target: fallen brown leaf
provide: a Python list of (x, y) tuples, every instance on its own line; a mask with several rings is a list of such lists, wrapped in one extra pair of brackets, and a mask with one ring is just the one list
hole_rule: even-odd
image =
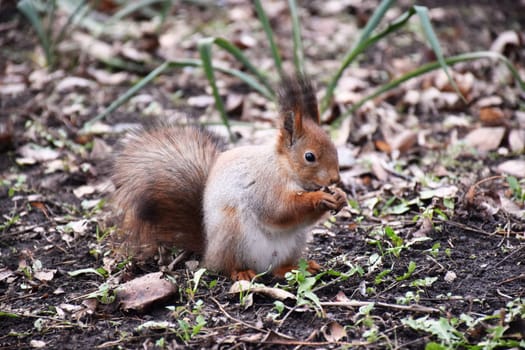
[(234, 294), (244, 293), (248, 292), (257, 293), (263, 294), (277, 300), (295, 299), (295, 295), (280, 288), (268, 287), (264, 285), (260, 284), (255, 284), (245, 280), (241, 280), (236, 282), (230, 287), (229, 293)]
[(321, 332), (326, 340), (329, 342), (337, 342), (347, 336), (347, 334), (345, 328), (338, 323), (334, 321), (326, 325), (325, 325), (321, 328)]
[(41, 269), (43, 270), (35, 271), (33, 275), (36, 279), (37, 279), (43, 282), (49, 281), (53, 280), (54, 276), (57, 271), (56, 269)]
[(177, 287), (172, 283), (165, 279), (162, 271), (145, 275), (134, 279), (119, 286), (115, 292), (121, 308), (126, 311), (131, 310), (142, 312), (154, 304), (161, 302), (173, 296), (177, 291)]
[(519, 159), (517, 160), (509, 160), (502, 163), (498, 165), (497, 170), (498, 172), (507, 174), (521, 178), (525, 177), (525, 160)]
[(415, 238), (429, 237), (428, 236), (433, 232), (434, 228), (432, 222), (429, 217), (424, 217), (420, 228), (411, 235)]
[(521, 153), (525, 152), (525, 130), (521, 129), (514, 129), (509, 132), (508, 142), (511, 151), (517, 153)]
[(417, 141), (417, 133), (411, 130), (404, 130), (392, 137), (388, 142), (392, 150), (397, 150), (402, 153), (409, 151), (415, 145)]
[(505, 128), (501, 127), (481, 127), (483, 128), (476, 129), (470, 132), (465, 138), (466, 144), (477, 149), (478, 151), (485, 152), (496, 150), (499, 146), (503, 138), (505, 132)]
[(500, 126), (505, 125), (506, 120), (504, 112), (498, 107), (482, 107), (479, 112), (479, 118), (483, 125), (488, 126)]

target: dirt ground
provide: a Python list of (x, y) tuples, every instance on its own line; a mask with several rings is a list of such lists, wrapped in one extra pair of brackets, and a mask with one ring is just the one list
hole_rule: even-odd
[[(243, 0), (198, 4), (177, 1), (158, 30), (148, 11), (125, 17), (119, 27), (97, 36), (83, 25), (69, 29), (58, 47), (57, 64), (53, 69), (42, 68), (43, 54), (31, 26), (10, 1), (0, 4), (0, 349), (177, 348), (256, 348), (497, 349), (525, 347), (525, 93), (503, 64), (489, 59), (454, 65), (453, 76), (465, 98), (463, 102), (440, 71), (415, 78), (367, 103), (333, 132), (341, 159), (342, 188), (348, 193), (349, 207), (315, 229), (305, 257), (318, 261), (324, 268), (315, 278), (299, 270), (284, 281), (261, 276), (258, 292), (232, 293), (233, 282), (208, 270), (201, 277), (191, 257), (169, 271), (168, 262), (133, 266), (115, 255), (107, 237), (112, 231), (108, 200), (114, 187), (109, 180), (112, 152), (127, 129), (155, 118), (204, 123), (223, 135), (205, 77), (199, 68), (167, 71), (86, 133), (82, 127), (147, 73), (166, 59), (198, 57), (197, 40), (217, 33), (237, 44), (256, 65), (276, 75), (268, 45), (251, 4)], [(424, 1), (446, 56), (478, 50), (491, 50), (507, 57), (525, 81), (525, 5), (522, 1), (476, 2)], [(312, 1), (299, 7), (307, 70), (321, 93), (359, 31), (377, 6), (377, 1)], [(369, 92), (396, 77), (434, 59), (416, 19), (404, 29), (377, 43), (343, 74), (332, 108), (322, 117), (329, 121)], [(219, 86), (240, 144), (266, 142), (275, 132), (275, 106), (232, 76), (218, 74)], [(112, 291), (120, 284), (159, 269), (175, 284), (175, 294), (143, 310), (125, 311)], [(293, 60), (289, 11), (285, 1), (263, 2), (287, 68)], [(386, 23), (401, 15), (412, 3), (402, 0), (387, 13)], [(213, 58), (238, 69), (240, 64), (218, 49)], [(125, 64), (101, 59), (104, 49)], [(55, 30), (68, 18), (59, 10)], [(117, 10), (100, 7), (99, 15), (109, 16)], [(282, 298), (281, 291), (290, 292), (292, 297)]]

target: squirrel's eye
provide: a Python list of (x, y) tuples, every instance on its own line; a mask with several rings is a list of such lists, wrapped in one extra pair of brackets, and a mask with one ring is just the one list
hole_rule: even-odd
[(315, 161), (316, 159), (315, 155), (311, 152), (306, 152), (304, 155), (304, 157), (306, 161), (311, 163)]

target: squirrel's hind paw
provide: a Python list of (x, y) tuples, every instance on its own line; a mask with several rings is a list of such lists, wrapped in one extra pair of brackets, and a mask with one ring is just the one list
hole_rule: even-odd
[(251, 281), (255, 276), (256, 278), (256, 272), (250, 269), (242, 271), (237, 271), (235, 270), (231, 272), (230, 276), (233, 281), (244, 280)]
[(322, 268), (318, 263), (312, 260), (309, 260), (308, 263), (307, 271), (311, 273), (311, 274), (315, 274), (319, 272)]
[[(279, 267), (272, 271), (273, 275), (278, 278), (284, 278), (285, 274), (293, 270), (297, 270), (299, 266), (295, 265), (284, 265), (280, 267)], [(312, 260), (308, 260), (308, 267), (305, 269), (312, 274), (316, 274), (320, 271), (322, 267), (316, 262)]]

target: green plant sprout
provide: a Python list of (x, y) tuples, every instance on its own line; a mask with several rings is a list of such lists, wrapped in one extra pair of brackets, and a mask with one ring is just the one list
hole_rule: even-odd
[(57, 60), (57, 46), (64, 38), (71, 26), (85, 15), (89, 11), (88, 2), (84, 0), (78, 2), (75, 8), (68, 17), (66, 22), (60, 29), (58, 33), (53, 33), (53, 27), (55, 20), (57, 8), (57, 0), (46, 1), (40, 0), (20, 0), (17, 4), (17, 8), (30, 22), (38, 37), (41, 46), (44, 51), (46, 63), (51, 68), (55, 67)]
[(318, 314), (322, 315), (324, 313), (318, 297), (313, 290), (315, 285), (317, 282), (319, 277), (313, 276), (307, 270), (308, 262), (302, 258), (299, 262), (297, 269), (286, 273), (285, 276), (289, 287), (296, 287), (297, 289), (296, 295), (297, 299), (297, 305), (300, 306), (305, 305), (312, 306)]
[[(514, 339), (506, 336), (505, 332), (509, 327), (509, 323), (518, 318), (522, 318), (525, 313), (525, 300), (519, 298), (508, 302), (505, 308), (497, 311), (492, 315), (483, 316), (476, 318), (470, 315), (462, 313), (459, 317), (440, 318), (436, 319), (426, 316), (415, 319), (411, 317), (402, 319), (402, 323), (406, 326), (420, 332), (427, 333), (433, 336), (438, 341), (430, 341), (426, 344), (425, 349), (432, 350), (439, 350), (463, 348), (471, 349), (521, 348), (525, 347), (525, 339)], [(475, 330), (479, 325), (483, 325), (485, 331), (481, 339), (471, 343), (471, 341), (466, 335), (470, 333), (469, 330)]]
[(525, 204), (525, 190), (517, 179), (513, 176), (507, 176), (506, 179), (510, 189), (512, 193), (512, 197), (518, 202), (524, 204)]
[(172, 312), (172, 317), (177, 318), (178, 329), (169, 329), (174, 332), (181, 341), (186, 342), (190, 340), (200, 332), (207, 323), (206, 319), (202, 314), (204, 304), (203, 300), (199, 299), (194, 303), (192, 308), (190, 310), (188, 305), (180, 306), (176, 307), (172, 306), (165, 307)]
[(86, 296), (87, 299), (94, 298), (95, 298), (100, 302), (103, 304), (109, 304), (113, 303), (116, 299), (116, 296), (113, 289), (111, 287), (109, 283), (105, 282), (99, 286), (97, 291), (91, 293)]

